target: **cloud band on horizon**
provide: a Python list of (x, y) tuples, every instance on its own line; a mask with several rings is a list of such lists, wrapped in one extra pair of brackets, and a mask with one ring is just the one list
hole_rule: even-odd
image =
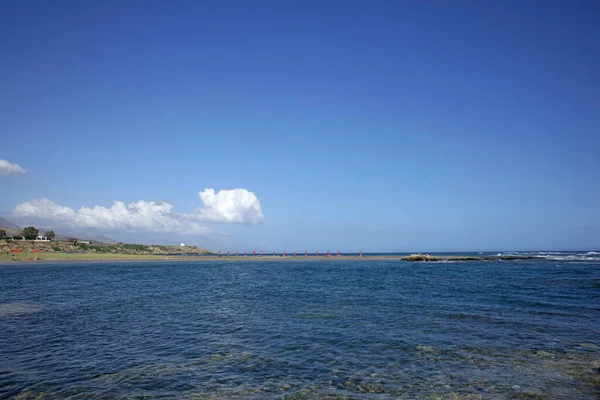
[(193, 213), (187, 214), (173, 212), (173, 205), (165, 202), (139, 201), (126, 204), (120, 201), (115, 201), (111, 207), (97, 206), (91, 207), (82, 207), (76, 210), (70, 207), (62, 206), (44, 198), (18, 204), (12, 214), (17, 217), (26, 217), (59, 222), (72, 226), (78, 227), (125, 230), (140, 230), (158, 232), (177, 232), (185, 234), (207, 234), (212, 232), (211, 228), (201, 224), (205, 221), (224, 223), (237, 223), (256, 224), (264, 222), (264, 216), (258, 199), (254, 193), (247, 190), (238, 188), (230, 190), (223, 190), (216, 192), (212, 189), (206, 189), (198, 194), (204, 206)]

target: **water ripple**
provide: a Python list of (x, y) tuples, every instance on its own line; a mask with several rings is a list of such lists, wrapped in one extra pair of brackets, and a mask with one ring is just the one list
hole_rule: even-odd
[(411, 264), (385, 261), (365, 262), (335, 262), (171, 263), (163, 266), (156, 263), (24, 266), (0, 269), (0, 398), (39, 399), (188, 398), (270, 399), (345, 398), (359, 399), (478, 398), (592, 399), (600, 397), (599, 349), (600, 313), (600, 265), (548, 262)]

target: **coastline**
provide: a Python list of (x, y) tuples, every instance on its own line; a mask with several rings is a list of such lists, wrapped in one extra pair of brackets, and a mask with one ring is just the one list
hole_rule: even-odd
[(7, 255), (0, 256), (0, 266), (42, 263), (71, 262), (125, 262), (148, 261), (184, 262), (188, 261), (233, 262), (257, 262), (280, 261), (296, 262), (307, 261), (378, 261), (429, 262), (460, 261), (499, 261), (532, 260), (539, 259), (534, 256), (517, 256), (513, 255), (495, 256), (476, 256), (442, 255), (431, 256), (420, 254), (413, 254), (409, 256), (384, 255), (342, 256), (285, 256), (216, 256), (212, 255), (208, 256), (158, 255), (113, 254), (91, 253), (55, 253), (21, 253), (13, 260)]

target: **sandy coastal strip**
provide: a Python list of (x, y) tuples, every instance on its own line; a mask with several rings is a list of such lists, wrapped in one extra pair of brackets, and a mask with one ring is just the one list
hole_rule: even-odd
[(380, 260), (412, 262), (474, 261), (501, 261), (538, 259), (533, 256), (474, 256), (440, 255), (432, 256), (421, 254), (415, 254), (408, 256), (398, 256), (388, 255), (371, 256), (367, 255), (359, 256), (303, 256), (225, 256), (186, 256), (176, 255), (172, 256), (154, 255), (108, 254), (80, 253), (21, 253), (14, 260), (9, 256), (3, 255), (0, 259), (0, 265), (17, 265), (25, 263), (87, 262), (146, 262), (151, 261), (188, 262), (192, 261), (229, 262), (240, 262), (299, 261), (371, 261)]

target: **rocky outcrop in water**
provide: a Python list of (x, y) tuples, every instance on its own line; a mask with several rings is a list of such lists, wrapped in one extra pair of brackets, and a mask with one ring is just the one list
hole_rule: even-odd
[(423, 254), (420, 253), (416, 254), (412, 254), (409, 256), (402, 258), (405, 261), (439, 261), (439, 258), (433, 257), (427, 254)]
[(538, 257), (527, 255), (509, 255), (487, 256), (456, 256), (452, 255), (444, 256), (432, 256), (428, 254), (423, 254), (420, 253), (400, 258), (404, 261), (417, 262), (421, 262), (458, 261), (499, 261), (522, 260), (528, 260), (537, 259)]

